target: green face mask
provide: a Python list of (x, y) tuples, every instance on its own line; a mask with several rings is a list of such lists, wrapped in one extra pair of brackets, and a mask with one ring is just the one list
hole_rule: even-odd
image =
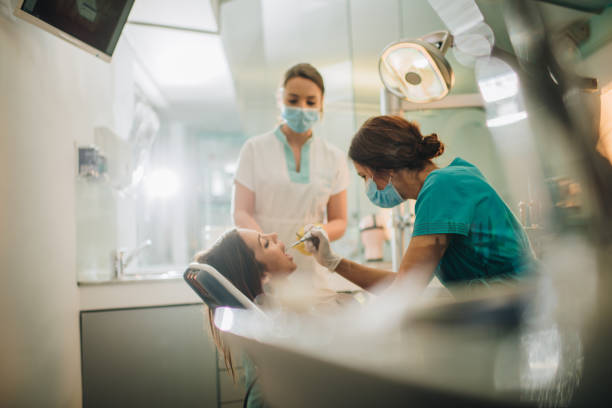
[(283, 106), (281, 114), (289, 127), (294, 131), (298, 133), (303, 133), (309, 130), (319, 120), (320, 116), (319, 110), (315, 109), (307, 109)]
[(396, 189), (393, 185), (390, 179), (387, 185), (383, 190), (378, 190), (377, 187), (372, 178), (368, 178), (366, 185), (366, 194), (372, 203), (379, 207), (384, 208), (391, 208), (403, 202), (404, 200)]

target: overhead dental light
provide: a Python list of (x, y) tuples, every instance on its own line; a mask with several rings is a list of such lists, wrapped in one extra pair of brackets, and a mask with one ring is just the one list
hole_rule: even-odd
[(398, 42), (388, 45), (383, 51), (379, 60), (379, 73), (384, 86), (392, 93), (403, 99), (416, 103), (426, 103), (441, 99), (447, 95), (454, 83), (454, 75), (451, 67), (444, 55), (452, 42), (452, 35), (446, 31), (438, 31), (418, 39)]

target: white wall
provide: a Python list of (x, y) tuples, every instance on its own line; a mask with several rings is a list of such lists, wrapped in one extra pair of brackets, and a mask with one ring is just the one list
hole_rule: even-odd
[(51, 35), (22, 21), (11, 21), (0, 16), (0, 324), (0, 406), (81, 406), (81, 395), (78, 296), (75, 266), (75, 143), (92, 143), (94, 125), (113, 127), (113, 71), (111, 66)]

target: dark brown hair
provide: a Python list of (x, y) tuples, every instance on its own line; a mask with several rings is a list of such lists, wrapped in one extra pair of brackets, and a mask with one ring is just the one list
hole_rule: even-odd
[[(239, 290), (252, 301), (263, 292), (262, 285), (262, 278), (265, 271), (264, 265), (257, 261), (253, 250), (246, 245), (236, 229), (232, 229), (223, 234), (213, 245), (210, 249), (197, 253), (194, 257), (194, 261), (212, 266), (235, 286)], [(232, 357), (228, 347), (223, 343), (218, 330), (214, 324), (214, 309), (208, 308), (209, 329), (219, 352), (223, 354), (226, 367), (235, 381), (235, 372), (233, 366)]]
[(396, 170), (400, 169), (421, 170), (434, 158), (441, 155), (444, 151), (444, 145), (435, 133), (426, 136), (422, 135), (417, 124), (398, 116), (383, 115), (368, 119), (355, 134), (350, 145), (349, 154), (350, 159), (375, 171)]
[(297, 77), (304, 78), (310, 80), (316, 84), (320, 89), (322, 94), (324, 94), (325, 90), (323, 78), (317, 69), (310, 64), (306, 63), (300, 63), (295, 65), (288, 69), (285, 73), (283, 82), (283, 86), (286, 86), (287, 82), (291, 79)]

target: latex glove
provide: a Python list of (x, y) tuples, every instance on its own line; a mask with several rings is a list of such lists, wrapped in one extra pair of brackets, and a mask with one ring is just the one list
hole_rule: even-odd
[[(294, 248), (304, 255), (309, 256), (313, 255), (312, 254), (312, 253), (307, 251), (305, 247), (305, 241), (295, 246)], [(308, 224), (304, 226), (296, 233), (296, 235), (297, 239), (301, 239), (307, 231), (306, 232), (306, 228), (309, 226), (321, 226), (321, 224)]]
[(310, 240), (305, 241), (305, 247), (308, 252), (312, 253), (318, 263), (331, 271), (335, 271), (342, 258), (334, 253), (331, 249), (328, 237), (326, 232), (322, 227), (311, 225), (307, 225), (304, 229), (305, 233), (309, 233), (318, 239), (318, 247)]

